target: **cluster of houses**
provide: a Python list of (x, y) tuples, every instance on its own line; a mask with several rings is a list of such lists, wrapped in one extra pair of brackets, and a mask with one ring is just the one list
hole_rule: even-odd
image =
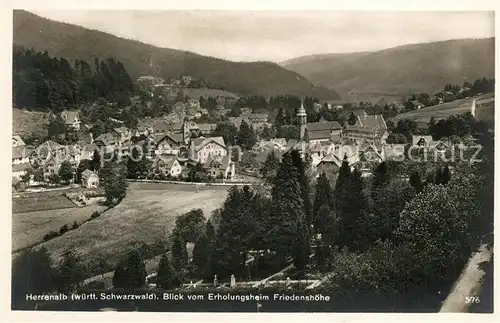
[[(322, 121), (308, 124), (306, 110), (302, 105), (297, 114), (300, 125), (300, 139), (287, 141), (283, 138), (276, 138), (266, 141), (260, 141), (253, 148), (258, 163), (264, 163), (271, 150), (278, 156), (292, 149), (300, 150), (303, 156), (308, 155), (311, 159), (311, 166), (318, 172), (334, 172), (340, 168), (345, 157), (351, 167), (358, 167), (367, 175), (373, 165), (387, 160), (403, 160), (408, 147), (406, 144), (386, 144), (389, 133), (383, 115), (369, 115), (363, 110), (352, 111), (355, 117), (355, 123), (342, 126), (336, 121)], [(431, 151), (444, 151), (450, 147), (450, 143), (441, 141), (434, 141), (431, 136), (413, 136), (411, 147), (427, 149)]]
[[(12, 172), (13, 180), (17, 183), (26, 172), (34, 167), (42, 169), (45, 180), (49, 179), (51, 175), (57, 174), (63, 162), (68, 161), (75, 171), (82, 160), (92, 160), (94, 153), (98, 151), (103, 160), (114, 158), (118, 160), (125, 160), (136, 149), (140, 149), (147, 159), (153, 161), (151, 173), (173, 178), (187, 176), (191, 168), (201, 164), (209, 176), (216, 178), (231, 179), (236, 176), (235, 163), (231, 158), (231, 151), (226, 145), (223, 138), (218, 136), (212, 138), (211, 133), (216, 129), (216, 124), (198, 124), (186, 118), (182, 123), (168, 123), (164, 121), (157, 121), (151, 126), (138, 127), (138, 129), (131, 129), (122, 126), (100, 135), (94, 139), (91, 133), (72, 145), (62, 145), (52, 140), (44, 142), (36, 147), (28, 147), (18, 135), (12, 136)], [(90, 170), (85, 170), (82, 175), (82, 185), (86, 187), (92, 187), (97, 185), (96, 179), (97, 175)], [(68, 127), (79, 127), (80, 123), (77, 113), (65, 113)]]

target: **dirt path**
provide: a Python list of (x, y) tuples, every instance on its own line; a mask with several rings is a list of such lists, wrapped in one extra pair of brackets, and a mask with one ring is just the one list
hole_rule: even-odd
[(482, 285), (482, 279), (485, 273), (480, 267), (479, 264), (486, 262), (492, 261), (492, 250), (487, 248), (487, 244), (483, 244), (476, 253), (473, 254), (464, 270), (454, 286), (451, 292), (444, 302), (440, 312), (457, 312), (461, 313), (468, 312), (469, 307), (473, 304), (474, 299), (467, 303), (466, 301), (466, 297), (477, 297), (479, 298)]

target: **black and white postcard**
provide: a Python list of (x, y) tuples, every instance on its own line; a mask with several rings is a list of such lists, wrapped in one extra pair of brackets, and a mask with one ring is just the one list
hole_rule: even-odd
[(420, 313), (484, 313), (481, 318), (493, 321), (494, 309), (493, 289), (495, 98), (495, 11), (456, 8), (442, 11), (354, 10), (329, 9), (293, 10), (278, 7), (253, 10), (250, 1), (243, 9), (223, 10), (215, 4), (212, 10), (153, 8), (70, 8), (32, 7), (10, 9), (13, 41), (7, 45), (11, 59), (12, 153), (11, 201), (11, 238), (9, 306), (12, 314), (113, 312), (218, 313)]

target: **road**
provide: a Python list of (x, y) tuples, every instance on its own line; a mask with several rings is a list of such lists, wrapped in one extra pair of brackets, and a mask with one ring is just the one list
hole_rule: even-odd
[[(464, 313), (468, 311), (475, 299), (469, 302), (466, 302), (466, 297), (480, 297), (482, 286), (482, 279), (486, 273), (480, 267), (481, 263), (492, 261), (492, 249), (488, 249), (486, 244), (483, 244), (476, 253), (473, 254), (464, 270), (450, 293), (444, 302), (440, 312)], [(485, 302), (489, 300), (484, 299), (481, 301)]]

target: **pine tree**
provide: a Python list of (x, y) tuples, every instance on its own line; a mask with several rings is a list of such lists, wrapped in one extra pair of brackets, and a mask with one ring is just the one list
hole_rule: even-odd
[(350, 176), (351, 176), (351, 172), (349, 164), (347, 160), (347, 156), (344, 156), (344, 158), (340, 168), (338, 174), (337, 180), (335, 184), (335, 191), (334, 189), (335, 197), (335, 206), (338, 211), (341, 207), (342, 198), (346, 193), (347, 186)]
[(238, 134), (236, 138), (236, 144), (243, 148), (243, 149), (250, 150), (255, 145), (256, 141), (256, 136), (254, 132), (250, 126), (247, 122), (243, 120), (240, 126)]
[(141, 256), (137, 250), (133, 250), (128, 253), (126, 260), (117, 265), (113, 279), (113, 283), (114, 287), (119, 288), (125, 288), (125, 289), (141, 287), (145, 284), (146, 276), (146, 270), (144, 262)]
[(351, 112), (351, 113), (348, 120), (348, 124), (351, 125), (355, 125), (356, 121), (357, 123), (357, 118), (355, 114), (353, 113), (355, 112)]
[(324, 234), (326, 230), (327, 222), (328, 222), (326, 217), (334, 207), (334, 203), (333, 192), (328, 179), (324, 172), (319, 175), (316, 187), (313, 215), (314, 214), (313, 220), (313, 224), (315, 232)]
[(214, 235), (215, 237), (214, 229), (210, 221), (207, 221), (205, 231), (198, 239), (195, 244), (193, 251), (193, 262), (196, 267), (196, 271), (199, 276), (205, 278), (213, 277), (212, 258), (214, 243)]
[(410, 185), (415, 189), (417, 193), (420, 193), (423, 187), (423, 184), (419, 173), (415, 171), (415, 172), (412, 173), (409, 180)]
[(267, 157), (261, 169), (261, 173), (264, 178), (268, 181), (271, 182), (275, 175), (277, 169), (279, 165), (279, 160), (274, 150), (271, 150), (271, 151)]
[(266, 243), (275, 249), (279, 257), (283, 262), (290, 253), (293, 257), (295, 266), (300, 270), (308, 263), (309, 241), (309, 230), (305, 213), (300, 187), (298, 170), (294, 167), (292, 153), (286, 153), (283, 158), (274, 181), (274, 185), (271, 192), (272, 198), (272, 208), (269, 220), (269, 230), (266, 237)]
[(101, 157), (100, 153), (98, 149), (95, 149), (92, 157), (91, 164), (91, 170), (97, 172), (100, 170), (101, 166)]
[(443, 170), (442, 175), (442, 183), (443, 185), (447, 185), (451, 178), (451, 173), (448, 165), (446, 165)]
[(443, 184), (443, 173), (442, 168), (438, 166), (436, 170), (436, 172), (434, 178), (434, 182), (432, 183), (439, 184)]
[(163, 289), (170, 289), (178, 286), (179, 284), (178, 276), (174, 267), (171, 262), (168, 254), (164, 254), (160, 260), (156, 278), (157, 280), (157, 286)]
[(188, 262), (188, 255), (186, 247), (186, 242), (178, 231), (174, 231), (172, 237), (172, 248), (171, 253), (172, 251), (173, 264), (176, 270), (179, 271), (183, 270)]

